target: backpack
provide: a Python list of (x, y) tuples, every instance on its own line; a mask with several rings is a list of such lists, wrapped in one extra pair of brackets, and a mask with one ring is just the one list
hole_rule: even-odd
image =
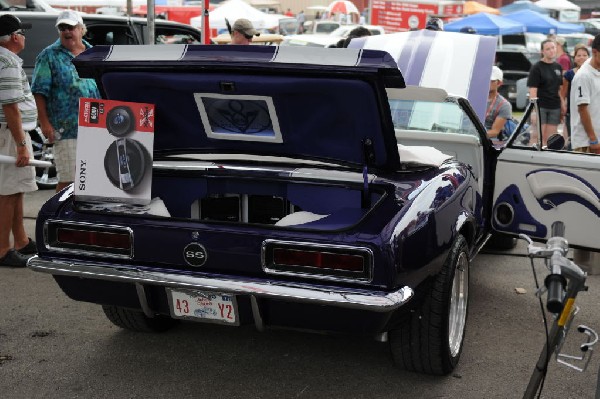
[(505, 141), (509, 139), (516, 130), (517, 126), (521, 122), (512, 116), (511, 118), (507, 119), (503, 128), (498, 135), (498, 139), (502, 141)]
[[(511, 116), (511, 117), (507, 119), (503, 128), (498, 135), (498, 140), (505, 141), (509, 139), (516, 130), (520, 122), (519, 120)], [(505, 102), (509, 102), (503, 97), (503, 101), (499, 102), (495, 109), (495, 113), (494, 120), (498, 115), (499, 109)], [(523, 130), (527, 132), (528, 125), (529, 124), (525, 124)]]

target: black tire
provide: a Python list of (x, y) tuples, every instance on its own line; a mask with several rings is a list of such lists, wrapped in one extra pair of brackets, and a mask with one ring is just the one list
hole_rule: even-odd
[(468, 308), (469, 269), (470, 263), (467, 250), (467, 243), (463, 236), (459, 235), (456, 239), (441, 271), (428, 283), (428, 289), (419, 308), (405, 314), (398, 328), (389, 331), (389, 342), (394, 363), (397, 367), (410, 371), (434, 375), (445, 375), (453, 371), (459, 360), (462, 351)]
[(147, 317), (143, 312), (116, 306), (103, 305), (102, 307), (106, 316), (112, 323), (121, 328), (137, 332), (162, 332), (166, 331), (175, 325), (178, 321), (169, 317), (163, 316), (156, 316), (152, 318)]
[(494, 232), (490, 238), (485, 245), (490, 249), (499, 250), (510, 250), (514, 248), (517, 244), (517, 239), (514, 237), (505, 234)]
[(59, 180), (54, 163), (54, 152), (53, 145), (49, 144), (39, 129), (39, 128), (29, 131), (29, 133), (31, 139), (33, 151), (33, 157), (35, 160), (48, 161), (52, 163), (52, 167), (35, 167), (36, 176), (35, 177), (37, 185), (39, 189), (55, 189)]

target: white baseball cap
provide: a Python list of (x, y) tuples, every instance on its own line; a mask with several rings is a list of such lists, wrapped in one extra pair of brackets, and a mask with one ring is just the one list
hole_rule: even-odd
[(491, 73), (491, 79), (489, 80), (493, 81), (497, 80), (499, 81), (503, 81), (503, 74), (502, 70), (498, 67), (493, 65)]
[(55, 26), (57, 27), (62, 24), (64, 24), (72, 26), (81, 25), (83, 26), (83, 22), (82, 18), (80, 14), (74, 11), (70, 10), (63, 10), (59, 15), (56, 22)]

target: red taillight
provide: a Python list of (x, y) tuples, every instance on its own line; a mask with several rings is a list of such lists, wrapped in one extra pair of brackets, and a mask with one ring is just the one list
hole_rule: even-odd
[(57, 239), (58, 243), (67, 244), (71, 244), (81, 246), (86, 246), (107, 248), (129, 250), (131, 247), (130, 235), (123, 233), (106, 232), (98, 231), (91, 231), (68, 228), (57, 228)]
[(278, 248), (273, 249), (273, 262), (275, 265), (288, 266), (312, 267), (322, 269), (341, 270), (355, 272), (363, 272), (365, 269), (365, 260), (363, 256), (357, 255), (342, 254), (327, 252), (290, 249)]

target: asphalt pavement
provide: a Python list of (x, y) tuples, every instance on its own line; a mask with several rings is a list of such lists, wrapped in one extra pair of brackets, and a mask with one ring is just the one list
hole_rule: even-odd
[[(463, 353), (459, 365), (451, 375), (442, 377), (426, 376), (402, 371), (393, 367), (387, 344), (362, 336), (337, 336), (278, 330), (258, 332), (252, 326), (234, 327), (183, 322), (170, 331), (160, 334), (143, 334), (124, 331), (109, 323), (98, 305), (76, 302), (66, 297), (50, 276), (25, 269), (0, 268), (0, 399), (39, 398), (412, 398), (521, 398), (543, 345), (544, 329), (529, 262), (523, 255), (526, 248), (521, 244), (509, 254), (480, 254), (474, 261), (471, 269), (470, 310)], [(592, 358), (588, 370), (582, 373), (551, 362), (542, 398), (594, 398), (599, 359)], [(600, 329), (600, 275), (591, 275), (588, 279), (589, 291), (580, 295), (578, 302), (581, 308), (575, 322)], [(33, 235), (36, 214), (40, 207), (53, 193), (46, 190), (26, 195), (26, 229)], [(573, 330), (566, 345), (572, 354), (577, 354), (577, 347), (584, 339)]]

